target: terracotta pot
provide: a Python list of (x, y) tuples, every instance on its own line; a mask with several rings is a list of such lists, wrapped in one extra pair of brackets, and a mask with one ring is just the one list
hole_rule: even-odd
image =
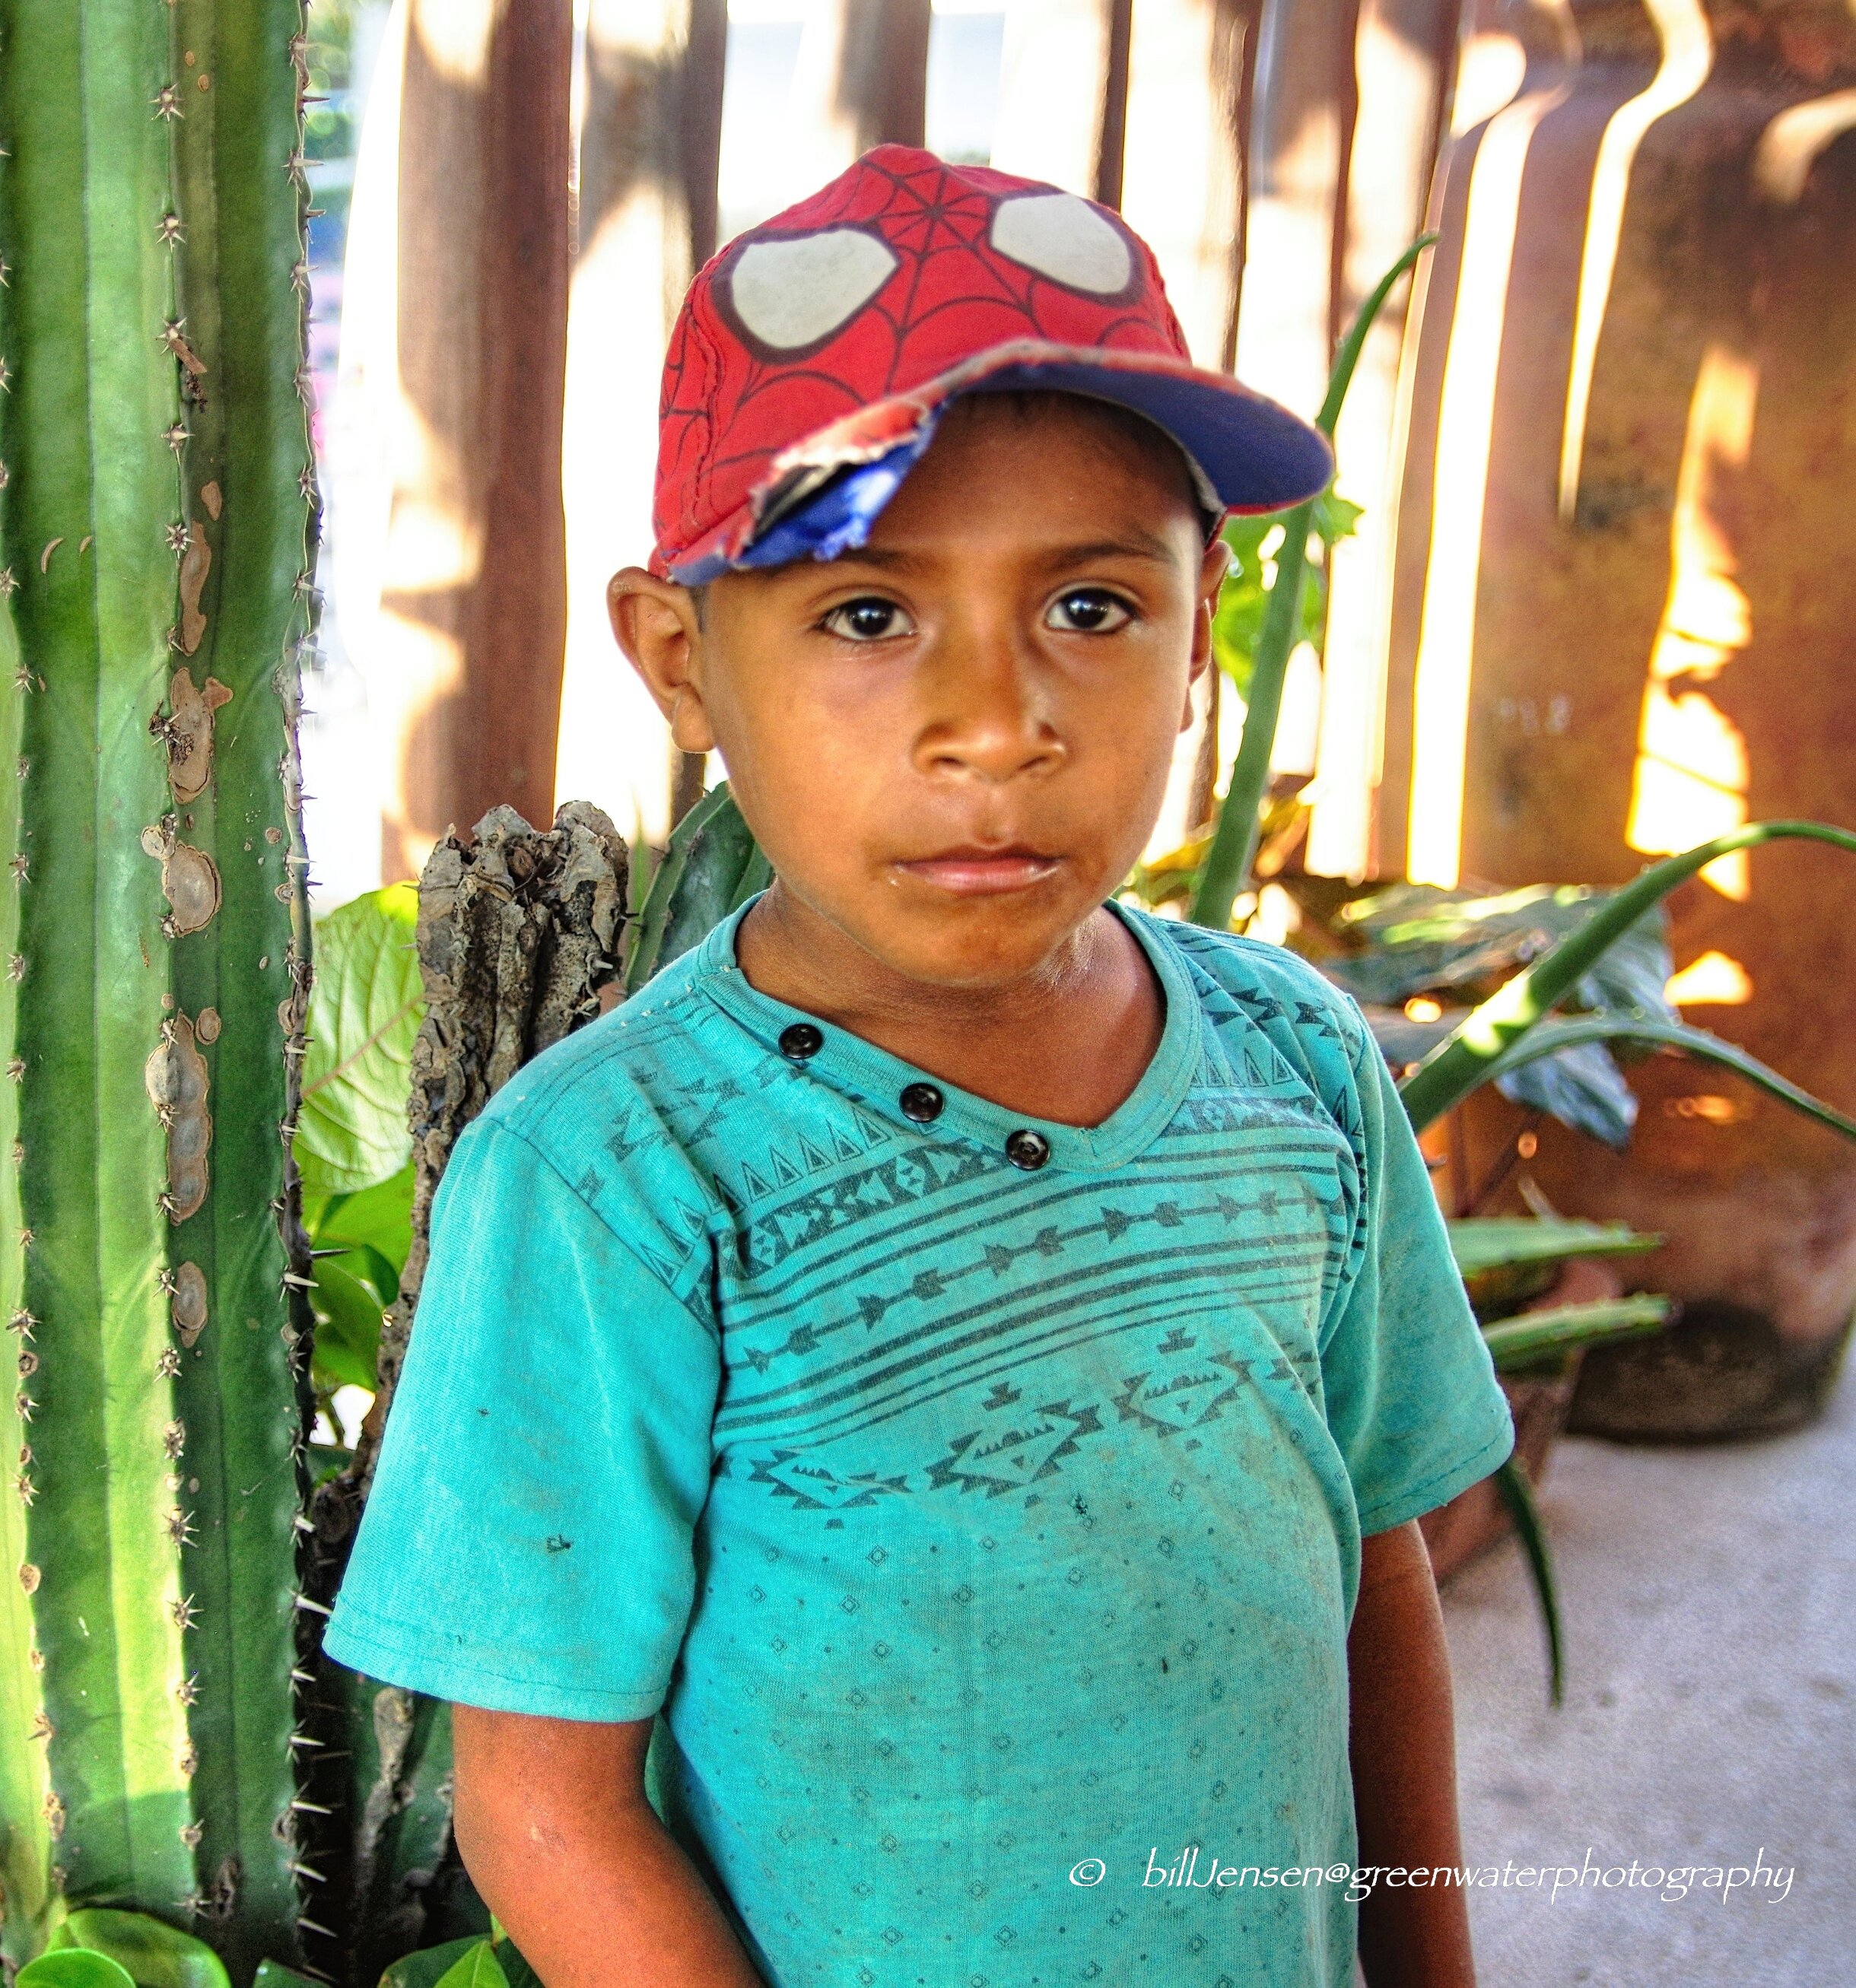
[[(1653, 856), (1753, 818), (1853, 819), (1848, 742), (1856, 735), (1856, 514), (1842, 495), (1856, 486), (1856, 13), (1836, 0), (1704, 0), (1672, 8), (1621, 0), (1513, 9), (1528, 52), (1517, 97), (1451, 150), (1438, 184), (1444, 238), (1422, 299), (1398, 530), (1378, 863), (1427, 881), (1622, 882)], [(1705, 1065), (1657, 1058), (1633, 1073), (1643, 1111), (1626, 1155), (1547, 1125), (1531, 1171), (1557, 1207), (1625, 1219), (1669, 1238), (1641, 1278), (1683, 1300), (1685, 1323), (1665, 1343), (1609, 1351), (1587, 1362), (1576, 1422), (1610, 1435), (1710, 1435), (1782, 1428), (1810, 1414), (1835, 1373), (1856, 1301), (1856, 1148)], [(1728, 860), (1670, 901), (1684, 1011), (1848, 1111), (1856, 1106), (1856, 922), (1846, 915), (1856, 867), (1838, 851), (1791, 843)]]
[[(1512, 1530), (1511, 1520), (1493, 1476), (1482, 1479), (1420, 1520), (1435, 1577), (1440, 1584), (1506, 1537)], [(1565, 1424), (1583, 1360), (1577, 1350), (1567, 1356), (1558, 1373), (1501, 1377), (1516, 1425), (1517, 1460), (1534, 1488), (1542, 1485), (1551, 1450)], [(1614, 1297), (1621, 1288), (1617, 1273), (1608, 1262), (1577, 1259), (1565, 1266), (1555, 1284), (1525, 1307), (1530, 1310)]]

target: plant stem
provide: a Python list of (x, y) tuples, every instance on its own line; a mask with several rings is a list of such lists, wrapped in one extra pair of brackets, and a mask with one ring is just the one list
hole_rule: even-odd
[(1212, 842), (1193, 901), (1192, 921), (1219, 930), (1228, 929), (1236, 898), (1248, 882), (1259, 837), (1261, 804), (1267, 785), (1284, 681), (1300, 615), (1313, 505), (1311, 500), (1286, 513), (1284, 537), (1253, 664), (1243, 730)]
[[(1192, 906), (1192, 921), (1218, 930), (1229, 929), (1234, 901), (1249, 885), (1259, 830), (1259, 812), (1267, 785), (1283, 686), (1300, 622), (1308, 540), (1315, 523), (1317, 499), (1310, 499), (1284, 514), (1285, 535), (1253, 665), (1243, 731), (1213, 839)], [(1315, 424), (1330, 441), (1366, 338), (1395, 284), (1438, 236), (1422, 235), (1401, 255), (1360, 308), (1337, 351), (1327, 394)]]

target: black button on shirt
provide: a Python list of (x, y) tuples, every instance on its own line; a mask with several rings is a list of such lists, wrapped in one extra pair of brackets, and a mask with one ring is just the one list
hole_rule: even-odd
[(779, 1039), (779, 1047), (783, 1056), (794, 1062), (803, 1062), (816, 1055), (823, 1046), (823, 1037), (821, 1031), (812, 1023), (800, 1023), (790, 1025), (782, 1032)]
[(1011, 1164), (1024, 1171), (1035, 1171), (1042, 1168), (1050, 1159), (1051, 1149), (1049, 1142), (1042, 1134), (1025, 1128), (1011, 1132), (1005, 1141), (1005, 1155)]
[(945, 1103), (942, 1091), (932, 1084), (919, 1082), (909, 1084), (900, 1094), (899, 1104), (904, 1115), (918, 1124), (928, 1124), (939, 1117)]

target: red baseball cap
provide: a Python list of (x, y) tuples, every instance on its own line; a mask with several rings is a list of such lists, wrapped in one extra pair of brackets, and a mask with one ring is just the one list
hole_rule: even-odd
[(871, 150), (817, 193), (733, 241), (697, 275), (678, 314), (664, 373), (651, 570), (692, 586), (732, 569), (833, 556), (864, 542), (875, 516), (928, 446), (941, 409), (960, 393), (1030, 389), (1070, 390), (1128, 407), (1167, 432), (1187, 456), (1209, 513), (1267, 512), (1300, 502), (1324, 489), (1334, 470), (1330, 449), (1317, 428), (1229, 376), (1194, 367), (1151, 251), (1112, 211), (1049, 185), (984, 168), (952, 167), (925, 150), (887, 144)]

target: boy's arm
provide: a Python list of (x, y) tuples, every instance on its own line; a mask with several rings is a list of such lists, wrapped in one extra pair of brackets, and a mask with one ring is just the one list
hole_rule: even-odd
[(644, 1764), (653, 1720), (599, 1723), (483, 1710), (458, 1703), (454, 1706), (456, 1837), (475, 1887), (547, 1988), (764, 1988), (711, 1892), (652, 1810), (644, 1792)]
[[(1455, 1871), (1462, 1863), (1457, 1812), (1452, 1705), (1447, 1647), (1428, 1554), (1415, 1520), (1362, 1538), (1360, 1590), (1348, 1641), (1351, 1756), (1361, 1866)], [(1368, 1988), (1475, 1988), (1465, 1892), (1459, 1884), (1389, 1885), (1379, 1878), (1360, 1904), (1360, 1956)]]

